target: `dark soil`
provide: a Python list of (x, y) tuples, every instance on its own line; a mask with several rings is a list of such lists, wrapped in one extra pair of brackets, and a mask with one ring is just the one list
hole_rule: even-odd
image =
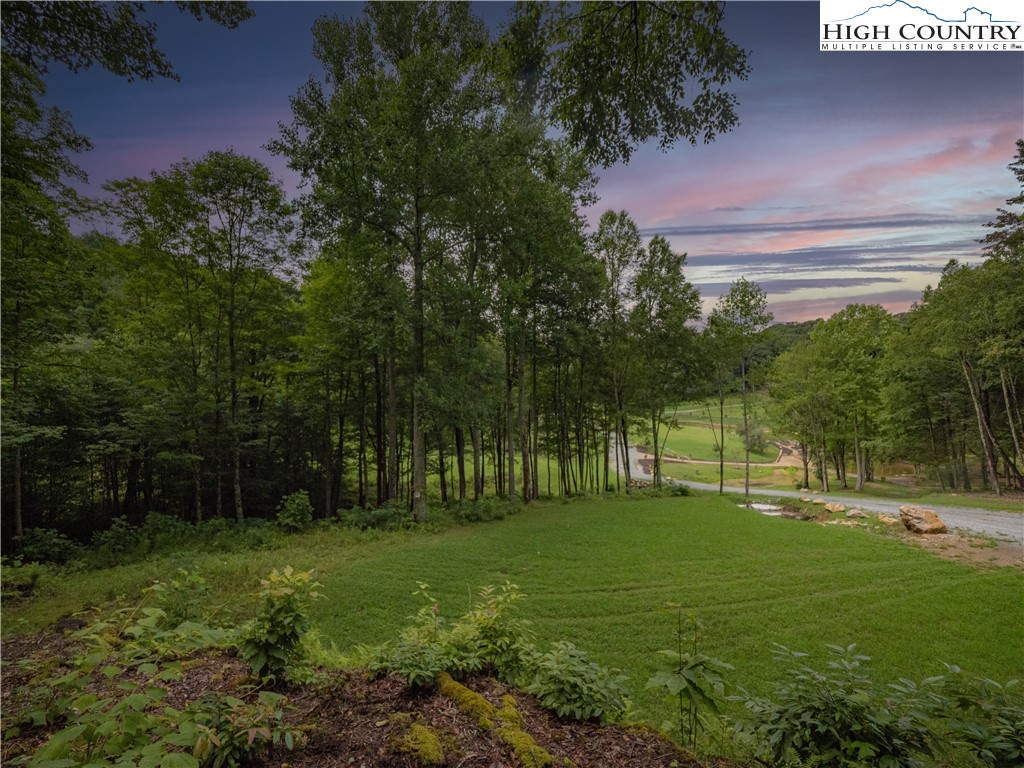
[[(398, 677), (371, 679), (364, 671), (322, 671), (315, 684), (279, 689), (288, 699), (287, 721), (301, 728), (306, 738), (292, 751), (277, 746), (251, 764), (260, 768), (331, 768), (335, 766), (366, 768), (413, 768), (423, 764), (417, 756), (402, 750), (399, 743), (415, 722), (434, 731), (446, 748), (443, 765), (461, 768), (517, 768), (523, 765), (494, 731), (485, 730), (434, 688), (414, 690)], [(626, 727), (564, 721), (541, 709), (532, 697), (485, 676), (462, 682), (500, 708), (504, 695), (512, 695), (523, 720), (523, 730), (554, 757), (554, 765), (602, 768), (724, 768), (728, 763), (698, 763), (661, 734), (645, 726)], [(3, 645), (2, 691), (0, 695), (6, 728), (15, 721), (22, 705), (16, 690), (27, 682), (26, 670), (16, 662), (24, 659), (51, 660), (51, 675), (63, 660), (80, 651), (62, 631), (56, 630), (7, 640)], [(244, 697), (244, 686), (250, 682), (246, 665), (231, 653), (210, 651), (184, 661), (182, 680), (164, 684), (169, 693), (163, 704), (180, 709), (209, 690)], [(37, 750), (59, 726), (49, 729), (26, 729), (23, 734), (3, 739), (3, 763)], [(105, 688), (109, 681), (98, 679), (96, 688)]]

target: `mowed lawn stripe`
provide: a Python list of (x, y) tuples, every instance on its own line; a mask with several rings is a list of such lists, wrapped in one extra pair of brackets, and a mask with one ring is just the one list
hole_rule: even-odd
[(343, 648), (359, 643), (378, 643), (392, 636), (419, 605), (412, 593), (418, 580), (428, 582), (449, 616), (464, 612), (479, 585), (515, 581), (528, 597), (522, 607), (543, 641), (569, 639), (586, 649), (598, 662), (623, 669), (631, 678), (642, 712), (653, 713), (660, 704), (641, 690), (657, 664), (656, 650), (673, 646), (674, 615), (662, 609), (669, 600), (700, 616), (708, 628), (703, 650), (737, 666), (733, 677), (751, 690), (766, 690), (777, 675), (770, 651), (775, 641), (801, 651), (822, 652), (825, 643), (856, 644), (871, 657), (879, 678), (921, 677), (942, 672), (941, 661), (956, 663), (970, 673), (1002, 678), (1024, 674), (1024, 574), (1017, 570), (980, 571), (867, 532), (765, 517), (715, 496), (634, 501), (605, 500), (538, 504), (509, 519), (421, 537), (412, 536), (324, 568), (320, 575), (330, 599), (317, 607), (323, 631)]

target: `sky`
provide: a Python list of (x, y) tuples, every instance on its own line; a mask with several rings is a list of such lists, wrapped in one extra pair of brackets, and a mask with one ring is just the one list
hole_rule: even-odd
[[(724, 27), (732, 40), (749, 52), (750, 79), (734, 84), (740, 124), (708, 145), (679, 144), (665, 153), (643, 145), (628, 163), (599, 171), (598, 204), (584, 212), (593, 224), (606, 209), (627, 210), (647, 237), (660, 234), (688, 256), (687, 277), (700, 290), (707, 312), (740, 276), (760, 284), (777, 321), (799, 321), (827, 317), (850, 303), (880, 304), (895, 313), (907, 310), (951, 258), (977, 262), (986, 224), (1018, 189), (1008, 166), (1024, 133), (1024, 52), (819, 51), (817, 2), (747, 2), (727, 2)], [(180, 74), (180, 81), (127, 82), (97, 69), (71, 75), (57, 66), (47, 75), (48, 101), (69, 112), (77, 129), (93, 141), (94, 149), (78, 159), (89, 176), (88, 191), (99, 195), (102, 182), (163, 170), (178, 161), (228, 147), (263, 160), (292, 192), (300, 179), (264, 147), (290, 119), (289, 99), (308, 78), (322, 73), (312, 54), (311, 25), (320, 15), (356, 16), (362, 5), (348, 2), (255, 2), (255, 16), (234, 30), (197, 22), (166, 7), (151, 7), (146, 14), (158, 24), (158, 43)], [(507, 15), (506, 3), (476, 3), (477, 12), (495, 29)], [(963, 4), (962, 0), (932, 0), (930, 6)]]

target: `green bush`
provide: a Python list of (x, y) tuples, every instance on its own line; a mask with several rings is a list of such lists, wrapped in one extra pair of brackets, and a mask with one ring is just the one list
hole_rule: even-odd
[(278, 505), (276, 519), (279, 526), (285, 531), (295, 533), (307, 530), (313, 523), (313, 509), (307, 491), (303, 490), (285, 496)]
[(517, 586), (508, 582), (501, 588), (485, 587), (480, 590), (478, 602), (465, 614), (451, 624), (443, 617), (439, 603), (429, 594), (429, 585), (420, 582), (415, 593), (426, 601), (397, 640), (374, 649), (371, 654), (368, 667), (375, 673), (393, 672), (402, 676), (412, 685), (433, 685), (440, 673), (445, 672), (455, 677), (484, 670), (510, 681), (514, 680), (523, 669), (523, 657), (531, 651), (530, 640), (532, 635), (527, 622), (515, 615), (515, 605), (523, 598)]
[(400, 502), (390, 502), (380, 507), (374, 508), (355, 508), (339, 512), (339, 520), (344, 525), (362, 530), (374, 529), (379, 530), (403, 530), (415, 527), (407, 504)]
[(35, 592), (41, 581), (50, 573), (50, 568), (46, 565), (36, 562), (23, 563), (20, 558), (9, 559), (5, 558), (0, 573), (0, 582), (3, 599), (15, 599), (29, 597)]
[(608, 669), (591, 661), (584, 652), (571, 643), (562, 641), (553, 644), (551, 650), (544, 653), (535, 652), (527, 661), (529, 676), (525, 689), (535, 695), (541, 705), (559, 715), (581, 721), (594, 720), (605, 722), (613, 720), (627, 708), (625, 678), (615, 670)]
[(302, 662), (301, 642), (309, 627), (309, 609), (311, 601), (322, 597), (316, 590), (320, 585), (314, 581), (312, 572), (296, 572), (289, 566), (282, 571), (273, 570), (267, 579), (262, 580), (258, 597), (259, 603), (257, 617), (243, 632), (240, 654), (249, 663), (256, 677), (287, 677), (291, 670)]
[(48, 528), (30, 528), (25, 530), (21, 538), (17, 542), (22, 562), (28, 563), (47, 563), (60, 565), (68, 563), (80, 554), (81, 548), (65, 535), (54, 529)]
[(1024, 696), (1020, 680), (1012, 680), (1003, 685), (991, 680), (977, 678), (964, 680), (956, 667), (950, 667), (951, 676), (944, 681), (944, 701), (943, 711), (947, 718), (947, 734), (953, 743), (965, 747), (986, 765), (995, 768), (1018, 768), (1024, 764)]
[(155, 582), (145, 591), (154, 596), (154, 606), (163, 612), (163, 625), (172, 629), (187, 621), (199, 621), (205, 618), (206, 602), (210, 590), (208, 585), (202, 576), (181, 568), (169, 582)]
[(827, 671), (819, 671), (800, 662), (806, 655), (778, 646), (775, 655), (787, 665), (784, 679), (777, 687), (774, 700), (755, 698), (745, 693), (735, 699), (742, 701), (747, 711), (747, 718), (736, 724), (738, 734), (752, 738), (755, 757), (768, 766), (782, 765), (794, 759), (823, 758), (826, 764), (838, 768), (913, 768), (919, 765), (918, 756), (931, 754), (928, 723), (938, 701), (930, 690), (940, 678), (931, 679), (920, 689), (912, 684), (882, 688), (872, 682), (867, 673), (868, 657), (855, 653), (855, 645), (846, 648), (829, 646), (835, 659), (827, 663)]
[(196, 530), (193, 525), (179, 517), (150, 511), (147, 515), (139, 532), (141, 537), (145, 542), (146, 549), (150, 552), (161, 552), (187, 548), (196, 536)]
[(272, 744), (283, 743), (292, 750), (300, 732), (286, 725), (283, 720), (286, 700), (284, 696), (268, 691), (259, 691), (256, 703), (251, 704), (234, 697), (208, 693), (189, 706), (188, 713), (194, 720), (195, 737), (192, 754), (201, 761), (200, 765), (215, 768), (237, 768), (251, 763), (254, 758)]
[(110, 529), (93, 533), (91, 548), (86, 555), (87, 566), (97, 569), (111, 567), (127, 563), (142, 556), (145, 552), (144, 540), (140, 529), (130, 525), (125, 517), (118, 517), (113, 520)]

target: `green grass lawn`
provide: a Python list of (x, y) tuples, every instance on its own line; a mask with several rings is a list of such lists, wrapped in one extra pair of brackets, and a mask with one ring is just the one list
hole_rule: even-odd
[[(672, 429), (665, 440), (665, 449), (668, 455), (708, 461), (718, 461), (715, 438), (718, 433), (705, 426), (686, 425)], [(725, 434), (725, 462), (744, 462), (744, 448), (743, 441), (737, 433), (727, 428)], [(774, 461), (778, 455), (778, 449), (770, 444), (761, 452), (751, 451), (750, 461), (760, 463)]]
[(522, 607), (543, 641), (570, 639), (603, 664), (618, 667), (628, 675), (640, 714), (657, 723), (670, 714), (661, 700), (643, 689), (657, 665), (656, 650), (674, 646), (675, 617), (662, 608), (670, 600), (697, 614), (708, 628), (702, 651), (737, 666), (731, 678), (754, 692), (765, 692), (779, 673), (770, 655), (773, 642), (803, 651), (822, 652), (825, 643), (854, 644), (871, 657), (878, 679), (919, 678), (942, 672), (941, 661), (959, 664), (966, 672), (999, 679), (1024, 675), (1024, 573), (1015, 569), (983, 571), (940, 559), (921, 550), (862, 531), (770, 518), (736, 507), (731, 500), (711, 496), (636, 500), (605, 499), (540, 503), (506, 520), (431, 532), (361, 534), (332, 527), (285, 539), (283, 547), (268, 551), (169, 558), (129, 567), (73, 575), (73, 584), (50, 584), (45, 598), (28, 604), (4, 604), (4, 632), (36, 627), (63, 614), (123, 593), (134, 595), (152, 578), (166, 578), (179, 564), (195, 568), (216, 588), (212, 601), (243, 605), (242, 595), (273, 567), (316, 568), (326, 599), (316, 603), (314, 621), (320, 632), (342, 651), (390, 639), (420, 605), (412, 594), (418, 581), (428, 582), (449, 616), (464, 613), (479, 586), (513, 581), (528, 596)]

